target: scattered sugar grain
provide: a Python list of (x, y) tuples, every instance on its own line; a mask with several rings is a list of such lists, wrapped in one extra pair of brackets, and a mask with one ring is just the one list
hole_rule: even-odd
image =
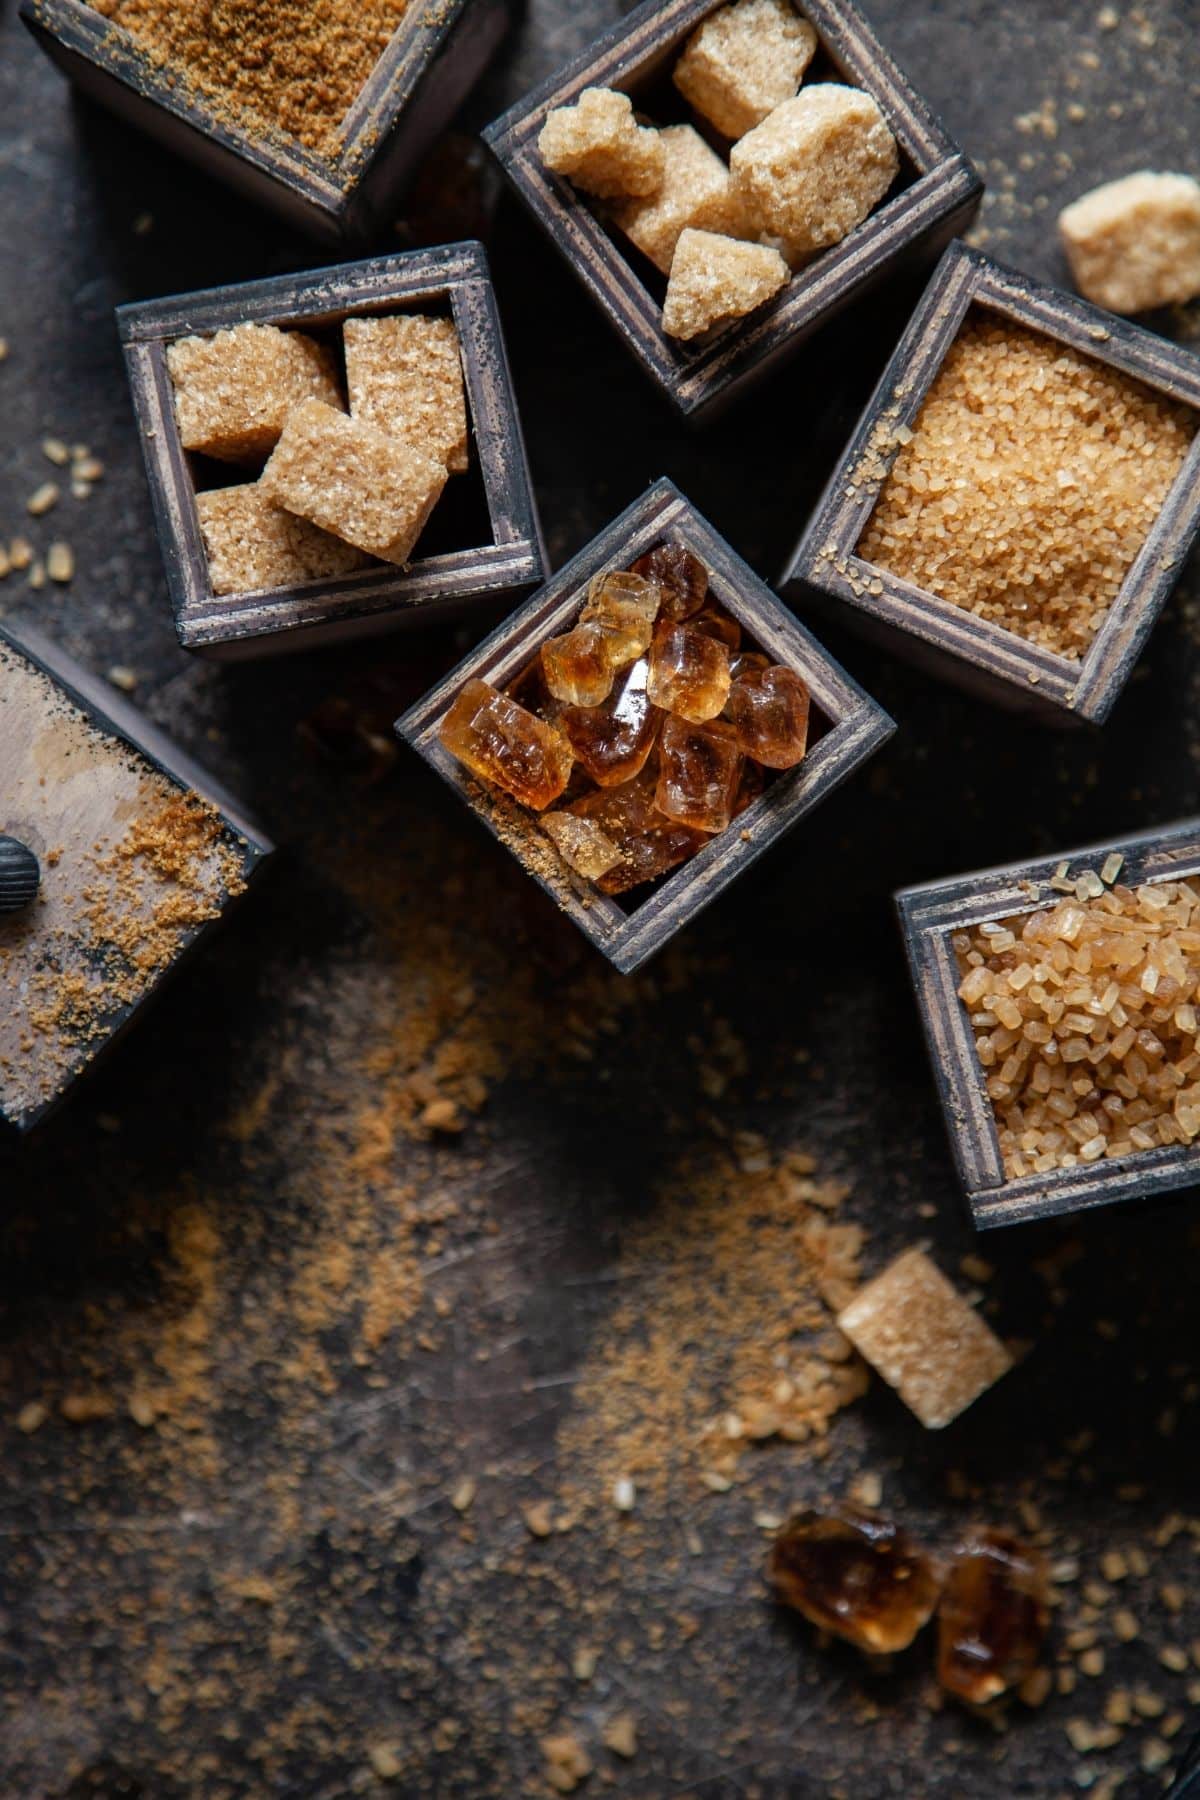
[(56, 505), (60, 497), (60, 489), (56, 483), (48, 481), (40, 485), (26, 501), (26, 509), (32, 516), (42, 516)]
[(75, 570), (74, 552), (66, 542), (56, 541), (50, 545), (46, 558), (46, 572), (51, 580), (60, 584), (66, 584), (72, 580)]

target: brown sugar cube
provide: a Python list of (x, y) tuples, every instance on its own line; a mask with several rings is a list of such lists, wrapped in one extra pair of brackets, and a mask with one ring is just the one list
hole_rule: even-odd
[(314, 399), (294, 410), (260, 480), (268, 498), (355, 546), (389, 562), (405, 563), (446, 483), (446, 466), (400, 438), (391, 437)]
[(458, 334), (450, 319), (417, 315), (397, 315), (388, 317), (347, 319), (343, 329), (348, 390), (351, 416), (387, 434), (403, 438), (445, 464), (451, 473), (466, 471), (469, 462), (467, 412)]
[(569, 178), (577, 186), (603, 199), (654, 194), (662, 181), (666, 152), (659, 132), (637, 125), (631, 100), (626, 94), (605, 88), (585, 88), (575, 105), (554, 109), (548, 114), (538, 140), (538, 151), (546, 167)]
[(683, 125), (664, 128), (659, 134), (665, 154), (662, 184), (652, 197), (627, 202), (616, 210), (616, 222), (639, 250), (665, 274), (669, 275), (679, 237), (688, 226), (738, 237), (753, 235), (741, 198), (734, 188), (728, 167), (692, 126)]
[(196, 503), (208, 561), (213, 594), (247, 593), (289, 587), (305, 581), (344, 574), (366, 566), (370, 560), (361, 551), (274, 504), (256, 482), (197, 494)]
[(866, 217), (891, 186), (900, 166), (897, 144), (875, 99), (860, 89), (827, 83), (810, 86), (780, 105), (734, 146), (729, 159), (734, 181), (746, 207), (766, 233), (784, 241), (793, 255), (803, 255), (838, 243)]
[(679, 235), (663, 310), (663, 332), (679, 340), (696, 338), (716, 325), (741, 318), (771, 299), (790, 279), (789, 267), (778, 251), (767, 246), (747, 243), (724, 235), (688, 228)]
[(838, 1327), (928, 1429), (942, 1429), (1013, 1366), (1008, 1350), (923, 1251), (911, 1248), (862, 1289), (837, 1318)]
[(1119, 314), (1131, 314), (1170, 304), (1186, 302), (1200, 293), (1200, 182), (1181, 174), (1141, 171), (1095, 188), (1064, 209), (1059, 218), (1059, 233), (1076, 288), (1090, 300)]
[(691, 35), (672, 72), (675, 85), (695, 109), (727, 137), (738, 138), (760, 123), (779, 103), (794, 96), (817, 47), (817, 33), (788, 0), (735, 0), (707, 17)]
[(336, 408), (342, 403), (333, 353), (303, 333), (266, 325), (245, 324), (222, 330), (208, 338), (186, 337), (169, 344), (166, 354), (183, 448), (225, 461), (255, 461), (268, 456), (281, 435), (289, 412), (310, 397)]

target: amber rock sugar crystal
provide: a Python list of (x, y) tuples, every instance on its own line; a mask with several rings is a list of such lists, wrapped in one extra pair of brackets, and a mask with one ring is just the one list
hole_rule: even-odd
[(655, 584), (660, 592), (660, 618), (672, 621), (685, 619), (700, 611), (708, 595), (708, 573), (700, 559), (682, 545), (665, 541), (640, 557), (632, 564), (632, 571)]
[(982, 315), (969, 317), (949, 351), (896, 458), (856, 551), (859, 558), (1067, 659), (1080, 660), (1117, 596), (1189, 452), (1197, 417), (1131, 378), (1037, 333)]
[(541, 819), (542, 828), (554, 843), (560, 855), (576, 873), (595, 881), (610, 873), (622, 860), (621, 849), (594, 820), (564, 811), (545, 813)]
[(970, 1019), (983, 1082), (993, 1107), (1006, 1175), (1013, 1179), (1195, 1141), (1200, 1135), (1200, 885), (1193, 879), (1105, 889), (1099, 875), (1090, 870), (1070, 893), (1026, 915), (983, 923), (953, 938), (961, 979), (958, 993)]
[(663, 726), (659, 747), (659, 771), (655, 800), (660, 812), (675, 821), (712, 834), (723, 831), (731, 821), (738, 792), (744, 759), (733, 727), (721, 719), (695, 725), (684, 718), (670, 716)]
[(803, 759), (807, 746), (810, 706), (809, 690), (794, 672), (782, 666), (757, 666), (766, 660), (752, 655), (738, 658), (725, 711), (735, 733), (739, 749), (762, 765), (778, 769), (793, 767)]
[(654, 634), (649, 657), (648, 690), (652, 703), (691, 722), (701, 723), (718, 716), (728, 699), (731, 682), (728, 647), (693, 621), (660, 625)]
[(559, 720), (582, 769), (599, 787), (615, 786), (633, 779), (641, 771), (653, 749), (665, 715), (650, 702), (647, 691), (648, 661), (641, 657), (630, 668), (618, 675), (606, 700), (593, 706), (565, 706)]
[(1005, 1532), (989, 1530), (973, 1533), (958, 1549), (946, 1579), (938, 1609), (938, 1678), (942, 1686), (970, 1704), (983, 1705), (1022, 1683), (1037, 1667), (1049, 1623), (1049, 1579), (1042, 1554)]
[(637, 123), (632, 103), (626, 94), (605, 88), (585, 88), (575, 104), (550, 111), (538, 139), (538, 151), (545, 166), (571, 180), (574, 185), (601, 198), (642, 197), (655, 193), (662, 183), (666, 156), (661, 134)]
[(656, 783), (653, 774), (648, 771), (621, 786), (602, 788), (571, 803), (567, 811), (593, 822), (620, 851), (621, 862), (596, 882), (601, 891), (614, 896), (663, 876), (695, 854), (706, 840), (706, 834), (665, 816), (656, 805)]
[(284, 330), (272, 325), (241, 324), (206, 337), (185, 337), (168, 345), (166, 359), (173, 386), (175, 408), (183, 448), (227, 462), (257, 461), (267, 456), (278, 442), (290, 411), (307, 399), (317, 399), (334, 408), (342, 404), (334, 357), (327, 347), (301, 332)]
[(847, 1508), (836, 1515), (802, 1512), (788, 1520), (775, 1538), (769, 1561), (769, 1577), (780, 1599), (818, 1626), (873, 1654), (890, 1654), (906, 1649), (931, 1617), (937, 1602), (940, 1582), (935, 1564), (923, 1549), (891, 1522), (874, 1514)]
[(561, 796), (571, 776), (572, 752), (562, 735), (510, 697), (481, 680), (468, 680), (440, 724), (439, 737), (446, 749), (475, 774), (536, 811), (542, 811)]
[(817, 33), (788, 0), (734, 0), (706, 17), (690, 37), (673, 70), (673, 82), (691, 105), (726, 137), (737, 139), (762, 121), (781, 102), (794, 96), (817, 47)]

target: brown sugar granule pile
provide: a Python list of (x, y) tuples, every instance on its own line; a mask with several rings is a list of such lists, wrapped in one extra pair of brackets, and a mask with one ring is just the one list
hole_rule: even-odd
[(340, 127), (406, 11), (409, 0), (89, 0), (95, 10), (129, 32), (149, 59), (198, 93), (226, 120), (264, 135), (283, 134), (321, 157), (334, 158), (339, 150)]
[(858, 548), (859, 557), (934, 595), (1073, 661), (1081, 658), (1118, 593), (1187, 454), (1197, 424), (1194, 414), (1155, 395), (1142, 384), (1035, 333), (982, 316), (967, 320), (922, 405), (911, 439), (904, 442)]
[(1052, 908), (956, 934), (953, 941), (963, 979), (958, 992), (967, 1008), (997, 1121), (1004, 1164), (1010, 1179), (1176, 1144), (1191, 1144), (1200, 1134), (1200, 1027), (1196, 1003), (1200, 974), (1200, 889), (1192, 880), (1086, 893), (1100, 878), (1081, 880), (1087, 897), (1068, 896)]

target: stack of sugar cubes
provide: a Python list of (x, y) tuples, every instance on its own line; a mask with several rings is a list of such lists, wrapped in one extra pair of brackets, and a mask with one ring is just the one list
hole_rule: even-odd
[(468, 467), (468, 425), (458, 336), (450, 319), (416, 314), (348, 317), (341, 328), (344, 371), (334, 347), (302, 331), (251, 323), (174, 341), (166, 351), (182, 448), (223, 463), (259, 466), (257, 480), (197, 492), (196, 503), (214, 594), (246, 594), (349, 573), (376, 560), (405, 565), (450, 475)]
[(860, 88), (828, 82), (800, 85), (819, 44), (815, 30), (788, 0), (733, 0), (709, 15), (690, 36), (673, 69), (673, 83), (704, 122), (731, 145), (727, 161), (692, 124), (651, 127), (640, 123), (628, 95), (602, 87), (583, 90), (576, 104), (550, 111), (539, 138), (538, 151), (547, 167), (608, 204), (613, 223), (668, 279), (662, 322), (667, 335), (688, 341), (749, 314), (783, 290), (796, 270), (842, 239), (868, 216), (893, 184), (900, 166), (896, 141), (875, 99)]

